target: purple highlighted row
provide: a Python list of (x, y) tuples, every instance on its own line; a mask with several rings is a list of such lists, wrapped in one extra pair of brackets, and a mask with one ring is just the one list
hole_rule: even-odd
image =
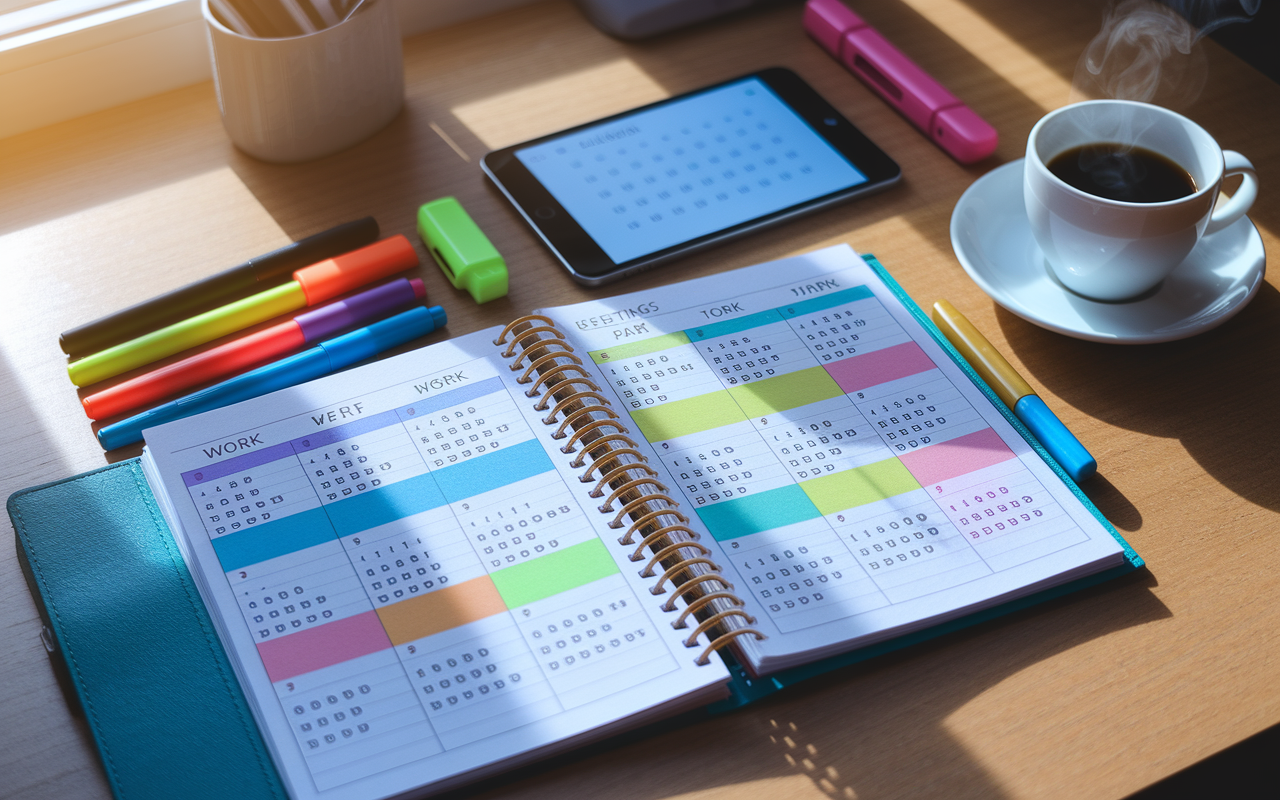
[[(184, 483), (188, 488), (206, 483), (278, 460), (291, 457), (409, 420), (419, 415), (427, 414), (503, 390), (501, 380), (495, 377), (479, 381), (426, 398), (404, 407), (358, 419), (282, 443), (257, 449), (256, 437), (249, 435), (202, 448), (211, 459), (226, 456), (230, 457), (202, 468), (181, 473)], [(231, 455), (242, 450), (249, 450), (241, 455)]]

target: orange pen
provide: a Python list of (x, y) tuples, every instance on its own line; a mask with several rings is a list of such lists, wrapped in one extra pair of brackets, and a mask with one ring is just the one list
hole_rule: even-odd
[(293, 274), (294, 280), (116, 345), (68, 364), (67, 371), (72, 383), (81, 387), (103, 380), (274, 318), (322, 303), (401, 271), (417, 266), (419, 257), (406, 236), (396, 235), (359, 249), (297, 270)]
[(105, 419), (151, 404), (180, 393), (196, 385), (222, 379), (273, 361), (304, 346), (329, 338), (345, 330), (383, 318), (425, 298), (425, 289), (422, 280), (402, 278), (296, 316), (292, 319), (149, 372), (83, 398), (81, 403), (89, 419)]

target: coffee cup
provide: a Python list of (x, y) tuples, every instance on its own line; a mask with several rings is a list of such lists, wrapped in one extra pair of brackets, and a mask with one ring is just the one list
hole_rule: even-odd
[[(1159, 106), (1123, 100), (1094, 100), (1069, 105), (1051, 112), (1036, 123), (1029, 136), (1024, 167), (1024, 202), (1032, 232), (1057, 280), (1072, 292), (1097, 300), (1120, 301), (1135, 298), (1154, 288), (1189, 255), (1202, 236), (1224, 229), (1245, 215), (1257, 195), (1257, 175), (1251, 163), (1238, 152), (1224, 151), (1204, 129), (1186, 117)], [(1224, 176), (1242, 175), (1242, 184), (1230, 198), (1217, 204)], [(1111, 167), (1120, 166), (1122, 172), (1103, 176), (1095, 173), (1099, 158), (1111, 158)], [(1187, 182), (1178, 192), (1178, 180)]]
[(211, 10), (209, 0), (202, 1), (213, 65), (214, 86), (224, 127), (232, 142), (243, 151), (265, 161), (287, 163), (308, 160), (338, 151), (374, 134), (398, 115), (404, 99), (404, 73), (399, 28), (392, 0), (365, 0), (355, 13), (331, 26), (298, 36), (263, 38), (233, 31)]

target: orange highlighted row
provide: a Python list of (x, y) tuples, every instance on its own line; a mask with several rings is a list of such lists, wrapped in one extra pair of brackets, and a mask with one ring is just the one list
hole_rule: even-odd
[(507, 607), (490, 577), (486, 575), (377, 609), (378, 616), (393, 645), (399, 645), (451, 629), (507, 611)]

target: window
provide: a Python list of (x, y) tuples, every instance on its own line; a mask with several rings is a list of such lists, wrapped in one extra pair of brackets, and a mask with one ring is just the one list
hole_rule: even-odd
[[(199, 0), (0, 0), (0, 139), (46, 125), (210, 79), (209, 55)], [(526, 3), (532, 0), (395, 0), (405, 37)]]

